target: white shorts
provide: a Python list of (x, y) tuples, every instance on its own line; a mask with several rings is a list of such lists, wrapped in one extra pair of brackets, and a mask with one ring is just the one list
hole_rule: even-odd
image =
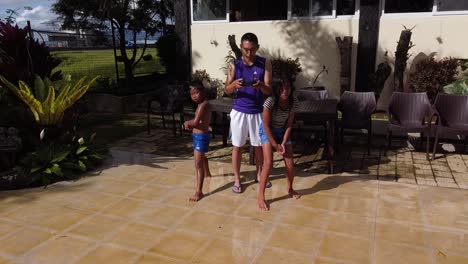
[(240, 147), (244, 146), (248, 137), (249, 137), (251, 146), (261, 146), (260, 133), (260, 127), (262, 123), (262, 113), (254, 114), (248, 114), (232, 110), (230, 113), (230, 132), (232, 144), (233, 146)]

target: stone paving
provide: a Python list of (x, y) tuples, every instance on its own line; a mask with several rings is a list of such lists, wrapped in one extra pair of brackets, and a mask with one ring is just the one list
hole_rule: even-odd
[(384, 158), (382, 148), (374, 148), (370, 156), (356, 142), (362, 139), (349, 137), (337, 156), (337, 174), (326, 175), (326, 161), (322, 160), (323, 146), (317, 143), (303, 142), (295, 147), (297, 175), (294, 187), (304, 196), (298, 200), (291, 200), (286, 194), (286, 182), (283, 165), (276, 156), (271, 178), (273, 187), (265, 193), (272, 210), (266, 213), (257, 211), (255, 199), (257, 186), (253, 181), (255, 168), (246, 164), (248, 159), (245, 154), (242, 168), (243, 194), (231, 193), (232, 179), (229, 148), (223, 148), (217, 136), (208, 155), (213, 176), (206, 179), (204, 189), (208, 195), (198, 203), (189, 203), (187, 198), (194, 193), (195, 181), (189, 134), (174, 137), (167, 131), (155, 130), (153, 135), (141, 134), (118, 142), (112, 149), (113, 158), (102, 169), (73, 182), (60, 182), (45, 188), (0, 192), (0, 263), (435, 263), (468, 263), (468, 155), (449, 153), (431, 162), (425, 160), (425, 154), (414, 149), (411, 141), (401, 140), (395, 143), (396, 148)]

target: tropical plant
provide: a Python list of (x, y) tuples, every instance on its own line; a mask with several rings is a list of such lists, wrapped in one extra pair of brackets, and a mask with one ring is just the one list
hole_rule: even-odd
[(303, 71), (302, 70), (301, 65), (299, 61), (299, 58), (294, 59), (290, 58), (285, 59), (281, 58), (273, 58), (272, 60), (271, 58), (272, 69), (272, 73), (273, 77), (286, 77), (291, 78), (294, 82), (297, 75), (298, 74)]
[(459, 60), (452, 58), (444, 58), (440, 60), (435, 60), (434, 57), (430, 57), (430, 58), (419, 61), (416, 65), (415, 70), (410, 76), (409, 83), (411, 89), (416, 92), (426, 92), (431, 100), (433, 100), (437, 94), (442, 91), (443, 87), (455, 81), (455, 76), (458, 72)]
[(448, 94), (463, 95), (468, 95), (468, 62), (466, 62), (463, 66), (459, 76), (459, 80), (456, 81), (443, 87), (443, 91)]
[(328, 74), (328, 68), (324, 65), (323, 65), (321, 70), (316, 76), (313, 80), (312, 83), (312, 87), (316, 87), (316, 83), (321, 74), (325, 73)]
[(85, 84), (86, 77), (82, 78), (72, 86), (71, 83), (67, 83), (60, 89), (55, 90), (53, 83), (47, 78), (41, 79), (40, 77), (36, 76), (34, 83), (34, 92), (24, 81), (19, 81), (19, 87), (14, 85), (4, 77), (0, 75), (0, 80), (20, 99), (27, 105), (33, 114), (37, 123), (42, 126), (55, 126), (61, 122), (65, 111), (84, 95), (97, 79), (99, 76), (93, 79)]
[(192, 75), (192, 80), (201, 82), (203, 85), (207, 90), (207, 95), (208, 99), (214, 99), (218, 97), (222, 97), (224, 94), (224, 85), (222, 81), (219, 79), (209, 77), (211, 76), (205, 71), (207, 70), (196, 70)]
[(461, 95), (468, 95), (468, 79), (464, 80), (460, 80), (450, 84), (443, 87), (443, 91), (448, 94)]
[(54, 81), (62, 78), (61, 71), (53, 71), (61, 62), (61, 60), (51, 55), (48, 47), (36, 40), (31, 40), (28, 36), (28, 27), (20, 28), (6, 23), (0, 22), (0, 71), (5, 78), (11, 82), (15, 83), (21, 80), (27, 83), (32, 84), (35, 75), (38, 75), (42, 78), (47, 77)]
[(81, 173), (93, 168), (102, 162), (103, 158), (104, 152), (92, 144), (95, 134), (86, 140), (82, 137), (80, 138), (74, 137), (69, 141), (63, 140), (66, 136), (58, 141), (53, 141), (43, 142), (40, 146), (37, 151), (29, 153), (21, 160), (21, 167), (20, 171), (27, 174), (31, 179), (31, 183), (41, 181), (44, 186), (56, 181), (66, 179), (70, 179)]

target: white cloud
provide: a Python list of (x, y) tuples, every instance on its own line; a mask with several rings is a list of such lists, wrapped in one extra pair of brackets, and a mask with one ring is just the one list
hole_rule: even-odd
[(43, 23), (53, 20), (57, 18), (57, 14), (50, 10), (50, 7), (45, 7), (41, 5), (35, 7), (30, 10), (24, 10), (20, 13), (16, 19), (16, 21), (20, 26), (24, 26), (28, 20), (31, 22), (31, 25), (33, 29), (49, 29), (51, 28)]
[(18, 7), (18, 6), (22, 7), (23, 6), (27, 6), (32, 4), (31, 2), (35, 3), (33, 2), (35, 1), (27, 0), (1, 0), (1, 7), (4, 8)]

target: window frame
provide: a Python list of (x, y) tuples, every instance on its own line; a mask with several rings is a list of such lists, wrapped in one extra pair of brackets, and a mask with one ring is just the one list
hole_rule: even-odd
[[(336, 20), (347, 19), (358, 19), (360, 15), (360, 0), (355, 0), (355, 7), (353, 15), (337, 15), (337, 0), (333, 0), (332, 13), (331, 15), (317, 16), (296, 17), (292, 15), (291, 6), (292, 8), (292, 0), (288, 0), (287, 15), (286, 20), (280, 20), (283, 21), (306, 20), (338, 19)], [(235, 23), (271, 23), (278, 20), (270, 20), (248, 21), (242, 21), (230, 22), (230, 0), (226, 0), (226, 19), (216, 20), (203, 20), (195, 21), (193, 17), (193, 0), (190, 0), (190, 10), (191, 24), (212, 24)], [(309, 6), (309, 12), (312, 13), (312, 5)], [(314, 1), (310, 0), (308, 1)]]
[(382, 0), (380, 3), (380, 7), (381, 17), (384, 18), (389, 18), (410, 17), (421, 17), (436, 16), (457, 15), (466, 15), (468, 14), (468, 10), (445, 11), (438, 11), (438, 0), (433, 0), (432, 10), (428, 12), (412, 12), (390, 13), (385, 13), (385, 2), (388, 0)]
[(438, 0), (434, 0), (433, 11), (434, 16), (454, 15), (467, 15), (468, 13), (468, 8), (467, 10), (463, 10), (447, 11), (439, 11), (438, 8)]
[(224, 0), (226, 3), (226, 19), (212, 20), (197, 20), (199, 21), (194, 20), (193, 13), (193, 0), (190, 0), (190, 9), (191, 23), (194, 24), (211, 24), (226, 23), (230, 23), (230, 0)]

